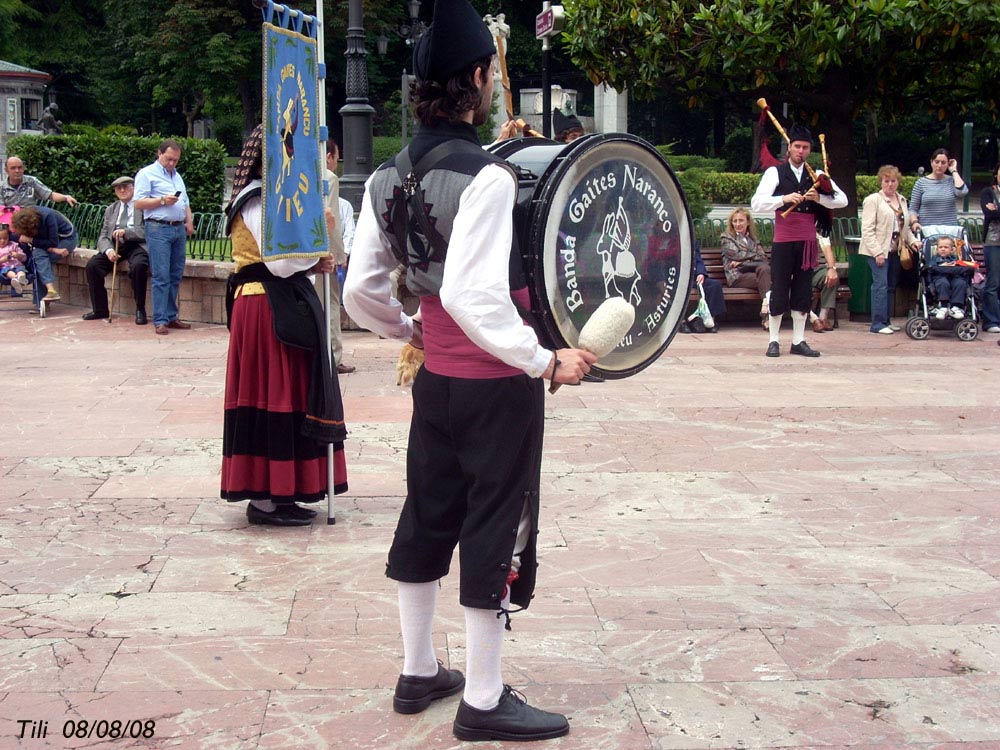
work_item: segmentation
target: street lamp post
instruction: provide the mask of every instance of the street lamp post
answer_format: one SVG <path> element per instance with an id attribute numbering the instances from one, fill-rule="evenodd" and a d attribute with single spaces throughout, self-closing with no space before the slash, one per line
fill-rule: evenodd
<path id="1" fill-rule="evenodd" d="M 350 201 L 356 211 L 360 210 L 365 181 L 373 170 L 373 141 L 372 120 L 375 109 L 369 104 L 368 93 L 367 52 L 364 41 L 363 14 L 362 0 L 349 0 L 346 59 L 346 105 L 339 110 L 343 121 L 344 150 L 343 175 L 340 181 L 340 195 Z"/>
<path id="2" fill-rule="evenodd" d="M 419 19 L 421 0 L 408 0 L 406 4 L 408 13 L 408 21 L 400 24 L 392 29 L 394 33 L 402 39 L 408 47 L 412 47 L 420 37 L 427 30 L 427 25 Z M 404 66 L 401 79 L 401 140 L 403 147 L 408 143 L 407 126 L 410 117 L 409 110 L 409 85 L 410 77 Z M 389 37 L 382 31 L 377 40 L 377 48 L 379 55 L 385 55 L 388 50 Z"/>

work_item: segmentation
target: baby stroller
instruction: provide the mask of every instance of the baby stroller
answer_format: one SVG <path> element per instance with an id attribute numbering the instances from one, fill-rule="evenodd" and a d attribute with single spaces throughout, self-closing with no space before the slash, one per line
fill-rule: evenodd
<path id="1" fill-rule="evenodd" d="M 916 309 L 906 323 L 905 330 L 908 336 L 917 340 L 927 339 L 931 331 L 950 331 L 961 341 L 973 341 L 978 337 L 979 329 L 978 321 L 979 315 L 973 294 L 972 281 L 977 265 L 973 259 L 967 233 L 963 227 L 935 225 L 922 227 L 922 247 L 919 253 L 919 279 Z M 965 282 L 966 290 L 963 304 L 959 306 L 955 300 L 950 306 L 939 307 L 934 279 L 940 274 L 959 277 Z M 953 266 L 934 268 L 934 253 L 938 240 L 943 237 L 951 237 L 955 240 L 957 260 Z"/>

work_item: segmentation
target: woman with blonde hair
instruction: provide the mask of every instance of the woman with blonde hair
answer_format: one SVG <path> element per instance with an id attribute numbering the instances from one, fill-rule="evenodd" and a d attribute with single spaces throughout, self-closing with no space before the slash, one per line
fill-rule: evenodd
<path id="1" fill-rule="evenodd" d="M 891 317 L 894 306 L 895 291 L 901 269 L 899 249 L 903 243 L 917 251 L 921 245 L 911 230 L 906 200 L 898 191 L 900 172 L 894 165 L 884 165 L 876 172 L 882 189 L 864 198 L 862 211 L 860 254 L 867 256 L 872 275 L 871 298 L 871 333 L 892 334 L 900 328 L 891 324 Z"/>
<path id="2" fill-rule="evenodd" d="M 771 283 L 771 268 L 765 249 L 757 238 L 755 226 L 750 212 L 743 208 L 737 208 L 732 211 L 727 220 L 726 230 L 721 237 L 721 252 L 726 282 L 729 287 L 756 288 L 762 299 L 761 317 L 766 321 Z"/>

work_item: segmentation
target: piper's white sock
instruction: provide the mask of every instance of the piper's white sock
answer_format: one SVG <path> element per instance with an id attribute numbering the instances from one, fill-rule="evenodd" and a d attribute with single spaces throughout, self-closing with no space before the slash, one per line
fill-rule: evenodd
<path id="1" fill-rule="evenodd" d="M 469 705 L 481 710 L 491 710 L 497 706 L 503 689 L 501 670 L 501 655 L 505 618 L 497 616 L 498 610 L 493 610 L 464 607 L 466 623 L 466 681 L 463 698 Z M 505 597 L 501 605 L 505 608 L 509 607 L 509 598 Z"/>
<path id="2" fill-rule="evenodd" d="M 781 314 L 777 316 L 773 315 L 769 315 L 769 325 L 770 341 L 779 342 L 779 335 L 782 318 Z"/>
<path id="3" fill-rule="evenodd" d="M 432 627 L 439 585 L 437 581 L 422 583 L 398 582 L 398 595 L 401 629 L 403 641 L 404 657 L 403 674 L 408 676 L 427 677 L 437 675 L 438 665 L 435 657 L 432 634 Z"/>
<path id="4" fill-rule="evenodd" d="M 806 317 L 807 317 L 805 313 L 792 310 L 790 313 L 792 321 L 792 326 L 793 330 L 792 337 L 792 345 L 800 343 L 804 340 L 805 333 Z"/>
<path id="5" fill-rule="evenodd" d="M 250 500 L 249 503 L 259 510 L 266 513 L 270 513 L 277 509 L 274 502 L 268 498 L 264 500 Z"/>

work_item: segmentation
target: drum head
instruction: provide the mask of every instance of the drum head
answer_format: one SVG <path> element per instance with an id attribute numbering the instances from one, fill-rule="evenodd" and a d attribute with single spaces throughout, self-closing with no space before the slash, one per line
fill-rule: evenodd
<path id="1" fill-rule="evenodd" d="M 654 362 L 669 344 L 679 326 L 686 306 L 693 261 L 692 227 L 682 189 L 666 162 L 649 143 L 625 133 L 586 136 L 560 148 L 554 158 L 551 145 L 528 147 L 506 156 L 507 160 L 536 172 L 543 161 L 548 164 L 534 188 L 522 244 L 533 257 L 528 265 L 535 309 L 552 348 L 576 347 L 581 329 L 600 304 L 610 297 L 622 297 L 635 308 L 635 323 L 615 350 L 600 360 L 592 373 L 605 378 L 622 378 L 635 374 Z"/>

